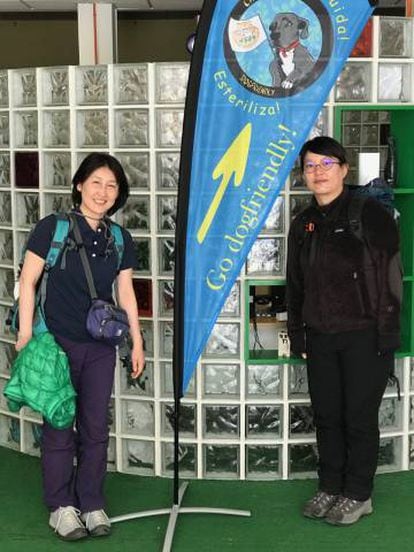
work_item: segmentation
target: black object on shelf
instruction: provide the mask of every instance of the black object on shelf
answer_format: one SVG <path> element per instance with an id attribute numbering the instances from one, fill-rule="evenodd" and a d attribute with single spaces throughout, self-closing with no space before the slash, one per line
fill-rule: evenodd
<path id="1" fill-rule="evenodd" d="M 396 187 L 397 183 L 397 162 L 396 143 L 395 138 L 391 135 L 389 135 L 387 141 L 387 158 L 384 170 L 384 178 L 387 183 L 389 187 Z"/>
<path id="2" fill-rule="evenodd" d="M 285 286 L 277 285 L 272 286 L 251 286 L 250 318 L 274 318 L 279 313 L 286 312 Z"/>

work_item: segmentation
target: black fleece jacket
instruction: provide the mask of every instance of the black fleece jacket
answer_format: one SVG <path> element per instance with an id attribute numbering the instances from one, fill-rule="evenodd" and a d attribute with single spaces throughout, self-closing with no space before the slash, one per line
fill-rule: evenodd
<path id="1" fill-rule="evenodd" d="M 351 194 L 345 185 L 344 191 L 329 205 L 320 207 L 314 198 L 311 205 L 295 218 L 290 229 L 288 243 L 287 276 L 288 331 L 291 342 L 292 353 L 299 355 L 306 351 L 305 338 L 306 328 L 325 333 L 334 333 L 375 327 L 377 332 L 378 348 L 380 352 L 396 350 L 400 345 L 400 313 L 402 297 L 402 274 L 400 258 L 398 229 L 391 215 L 377 200 L 369 198 L 365 201 L 361 215 L 363 242 L 352 232 L 349 222 L 348 211 Z"/>

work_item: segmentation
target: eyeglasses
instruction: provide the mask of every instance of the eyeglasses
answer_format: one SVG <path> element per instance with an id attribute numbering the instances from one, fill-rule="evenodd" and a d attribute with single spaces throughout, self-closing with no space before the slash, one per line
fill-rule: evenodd
<path id="1" fill-rule="evenodd" d="M 305 163 L 304 164 L 304 173 L 311 173 L 315 172 L 318 167 L 322 169 L 325 172 L 331 170 L 332 166 L 336 164 L 341 165 L 341 162 L 328 158 L 323 158 L 320 163 L 316 163 L 309 161 Z"/>

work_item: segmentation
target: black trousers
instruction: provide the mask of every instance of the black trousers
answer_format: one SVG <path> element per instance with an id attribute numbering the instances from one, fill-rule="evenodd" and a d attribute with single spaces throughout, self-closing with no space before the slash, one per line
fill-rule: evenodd
<path id="1" fill-rule="evenodd" d="M 307 331 L 307 359 L 309 386 L 315 424 L 319 457 L 319 489 L 331 494 L 339 494 L 357 500 L 366 500 L 371 496 L 378 457 L 379 443 L 378 412 L 383 394 L 394 362 L 394 354 L 379 356 L 377 351 L 375 330 L 370 329 L 332 334 L 324 334 L 311 331 Z"/>

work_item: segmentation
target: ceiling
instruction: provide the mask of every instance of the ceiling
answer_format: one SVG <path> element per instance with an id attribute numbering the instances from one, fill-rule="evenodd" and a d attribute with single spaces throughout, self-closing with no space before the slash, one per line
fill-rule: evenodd
<path id="1" fill-rule="evenodd" d="M 112 3 L 118 10 L 141 11 L 200 11 L 204 0 L 94 0 L 54 0 L 0 0 L 0 12 L 76 12 L 78 3 Z M 405 0 L 378 0 L 378 7 L 394 9 L 399 5 L 404 10 Z"/>
<path id="2" fill-rule="evenodd" d="M 119 10 L 147 11 L 151 10 L 160 11 L 200 11 L 204 0 L 96 0 L 95 3 L 111 3 Z M 77 10 L 77 4 L 82 3 L 93 3 L 92 0 L 0 0 L 0 12 L 68 12 Z"/>

